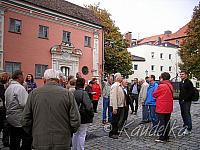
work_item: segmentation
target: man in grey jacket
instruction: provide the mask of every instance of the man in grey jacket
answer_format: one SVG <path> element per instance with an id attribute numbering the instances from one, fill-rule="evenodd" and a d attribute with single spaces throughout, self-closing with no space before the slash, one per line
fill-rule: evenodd
<path id="1" fill-rule="evenodd" d="M 25 106 L 27 100 L 28 94 L 24 87 L 22 85 L 24 81 L 24 79 L 22 71 L 18 70 L 13 73 L 12 78 L 13 79 L 8 87 L 5 92 L 6 112 L 6 118 L 9 124 L 10 128 L 10 150 L 31 150 L 31 143 L 32 141 L 31 136 L 30 136 L 23 130 L 21 122 L 22 117 L 22 113 Z M 21 141 L 22 141 L 22 145 L 20 146 Z"/>
<path id="2" fill-rule="evenodd" d="M 59 80 L 58 71 L 51 69 L 47 69 L 44 74 L 44 79 L 45 85 L 42 87 L 34 90 L 29 94 L 27 102 L 23 114 L 23 118 L 22 122 L 24 130 L 29 133 L 32 133 L 33 141 L 32 145 L 33 149 L 42 150 L 65 150 L 70 149 L 70 146 L 72 133 L 76 132 L 80 124 L 80 116 L 76 102 L 72 93 L 63 88 L 59 86 Z"/>

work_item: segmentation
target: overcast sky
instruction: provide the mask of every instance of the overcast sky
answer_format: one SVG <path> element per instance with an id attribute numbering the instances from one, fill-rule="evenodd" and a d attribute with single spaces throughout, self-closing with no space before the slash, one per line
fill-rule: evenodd
<path id="1" fill-rule="evenodd" d="M 112 16 L 112 18 L 120 29 L 121 33 L 123 34 L 129 31 L 133 33 L 133 38 L 141 38 L 154 35 L 162 34 L 166 30 L 170 30 L 173 32 L 175 32 L 190 21 L 192 16 L 194 7 L 198 5 L 199 0 L 68 0 L 68 1 L 81 6 L 100 3 L 100 8 L 105 8 Z"/>

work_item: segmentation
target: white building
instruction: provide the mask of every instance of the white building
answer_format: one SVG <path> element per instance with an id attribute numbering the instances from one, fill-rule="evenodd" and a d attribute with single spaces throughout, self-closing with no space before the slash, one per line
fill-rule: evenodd
<path id="1" fill-rule="evenodd" d="M 176 77 L 177 73 L 179 73 L 180 69 L 179 69 L 178 65 L 181 61 L 180 57 L 178 54 L 178 48 L 169 47 L 165 46 L 143 45 L 139 45 L 139 46 L 128 48 L 128 50 L 133 56 L 133 66 L 134 74 L 130 75 L 128 80 L 130 81 L 134 79 L 135 78 L 144 78 L 149 75 L 155 75 L 157 81 L 158 79 L 159 81 L 159 77 L 162 72 L 169 72 L 171 76 L 171 79 Z"/>

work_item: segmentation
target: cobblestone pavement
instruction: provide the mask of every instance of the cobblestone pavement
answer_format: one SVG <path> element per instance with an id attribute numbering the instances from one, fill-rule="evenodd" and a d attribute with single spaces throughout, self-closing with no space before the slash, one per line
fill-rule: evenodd
<path id="1" fill-rule="evenodd" d="M 85 150 L 107 150 L 111 149 L 118 150 L 118 149 L 125 150 L 130 150 L 135 149 L 140 150 L 147 150 L 151 149 L 160 150 L 199 150 L 200 148 L 200 101 L 192 104 L 191 109 L 192 118 L 193 124 L 193 129 L 190 135 L 183 136 L 181 131 L 182 127 L 182 120 L 179 106 L 178 101 L 174 101 L 174 111 L 171 118 L 172 122 L 171 123 L 172 128 L 170 133 L 170 141 L 166 143 L 158 143 L 154 142 L 158 137 L 151 132 L 150 134 L 150 129 L 151 123 L 144 125 L 138 125 L 141 120 L 141 112 L 140 108 L 137 115 L 133 115 L 129 114 L 127 125 L 128 129 L 124 129 L 121 133 L 120 137 L 117 139 L 112 139 L 108 137 L 109 124 L 103 126 L 101 121 L 102 115 L 101 110 L 102 106 L 102 102 L 100 101 L 98 109 L 99 111 L 96 115 L 95 113 L 94 123 L 89 126 L 88 132 L 85 145 Z M 4 148 L 0 139 L 0 146 L 1 150 L 8 150 L 8 148 Z"/>
<path id="2" fill-rule="evenodd" d="M 193 129 L 190 135 L 183 136 L 182 131 L 182 125 L 183 125 L 178 101 L 174 100 L 174 111 L 171 118 L 171 126 L 174 128 L 171 128 L 170 141 L 166 143 L 156 143 L 155 141 L 158 137 L 154 135 L 148 129 L 151 125 L 150 123 L 145 125 L 138 125 L 141 120 L 141 111 L 140 109 L 137 115 L 133 115 L 129 114 L 128 123 L 128 129 L 124 129 L 121 134 L 121 136 L 117 139 L 112 139 L 108 137 L 108 132 L 104 131 L 108 129 L 108 125 L 104 126 L 101 123 L 101 112 L 95 115 L 95 123 L 89 126 L 88 135 L 86 142 L 85 149 L 88 150 L 104 150 L 113 149 L 118 150 L 116 149 L 130 150 L 128 149 L 147 150 L 151 149 L 160 150 L 189 150 L 187 149 L 194 150 L 200 150 L 200 101 L 193 103 L 191 107 L 191 111 L 193 124 Z M 101 110 L 101 103 L 98 109 Z"/>

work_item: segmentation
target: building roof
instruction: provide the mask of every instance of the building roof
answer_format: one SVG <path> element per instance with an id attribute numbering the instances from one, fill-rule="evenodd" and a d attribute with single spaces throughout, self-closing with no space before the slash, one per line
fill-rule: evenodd
<path id="1" fill-rule="evenodd" d="M 182 38 L 187 36 L 188 24 L 187 24 L 181 28 L 176 32 L 170 35 L 168 38 L 164 39 L 165 41 L 174 40 L 172 39 Z"/>
<path id="2" fill-rule="evenodd" d="M 134 55 L 132 55 L 132 61 L 145 61 L 145 58 Z"/>
<path id="3" fill-rule="evenodd" d="M 187 24 L 181 28 L 176 32 L 172 34 L 162 34 L 149 37 L 148 37 L 138 40 L 138 45 L 146 44 L 157 45 L 158 43 L 159 37 L 162 43 L 164 41 L 169 41 L 175 39 L 182 38 L 186 37 L 187 34 L 188 24 Z"/>
<path id="4" fill-rule="evenodd" d="M 82 20 L 96 25 L 102 26 L 99 19 L 98 19 L 92 11 L 88 9 L 74 4 L 64 0 L 20 0 L 28 3 L 42 8 L 51 10 L 55 12 L 63 14 L 67 16 Z"/>
<path id="5" fill-rule="evenodd" d="M 153 45 L 156 45 L 157 42 L 160 37 L 161 41 L 162 41 L 166 38 L 170 36 L 170 34 L 159 34 L 161 35 L 157 35 L 149 37 L 148 37 L 138 40 L 138 44 L 140 45 L 150 43 Z"/>

